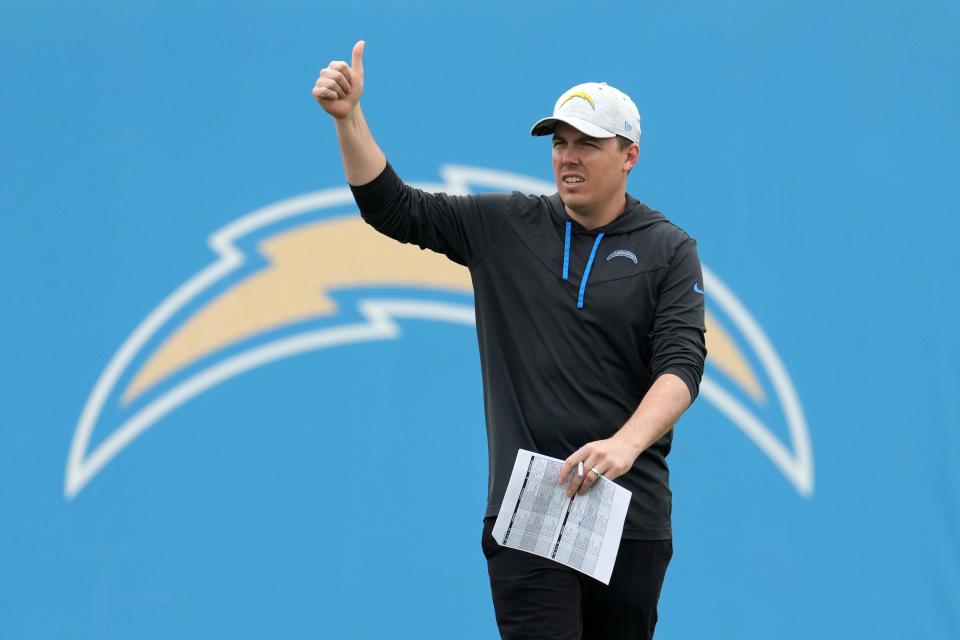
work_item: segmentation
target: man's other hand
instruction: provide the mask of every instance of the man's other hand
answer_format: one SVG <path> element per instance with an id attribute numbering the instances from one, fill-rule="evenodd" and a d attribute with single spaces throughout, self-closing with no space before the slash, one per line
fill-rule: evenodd
<path id="1" fill-rule="evenodd" d="M 565 460 L 558 475 L 557 484 L 567 483 L 567 477 L 572 475 L 565 494 L 571 498 L 576 492 L 584 496 L 594 483 L 598 481 L 600 475 L 612 480 L 626 473 L 632 466 L 639 454 L 634 447 L 621 438 L 615 436 L 606 439 L 590 442 L 579 449 Z M 583 461 L 584 475 L 582 479 L 577 476 L 576 466 Z"/>
<path id="2" fill-rule="evenodd" d="M 313 89 L 312 94 L 323 109 L 332 116 L 339 119 L 347 117 L 358 103 L 363 92 L 364 84 L 364 72 L 362 59 L 365 41 L 361 40 L 354 45 L 352 52 L 352 66 L 343 61 L 331 61 L 328 66 L 321 71 Z"/>

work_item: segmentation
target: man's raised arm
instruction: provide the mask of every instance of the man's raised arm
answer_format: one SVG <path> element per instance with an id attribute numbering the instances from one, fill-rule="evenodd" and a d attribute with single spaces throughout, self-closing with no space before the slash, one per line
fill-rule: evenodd
<path id="1" fill-rule="evenodd" d="M 441 193 L 433 194 L 405 185 L 388 164 L 385 155 L 376 143 L 366 123 L 359 104 L 364 87 L 363 55 L 365 42 L 359 41 L 353 46 L 351 66 L 342 61 L 333 61 L 321 72 L 312 91 L 313 96 L 324 110 L 333 117 L 347 179 L 363 219 L 379 232 L 401 242 L 412 244 L 441 253 L 460 264 L 469 266 L 483 255 L 498 236 L 497 227 L 501 223 L 509 196 L 505 194 L 482 194 L 478 196 L 453 196 Z"/>
<path id="2" fill-rule="evenodd" d="M 362 58 L 365 42 L 361 40 L 353 46 L 351 66 L 343 61 L 333 61 L 321 71 L 312 92 L 313 96 L 324 110 L 333 117 L 335 124 L 344 167 L 348 183 L 355 186 L 367 184 L 376 178 L 386 167 L 386 157 L 374 140 L 358 103 L 364 88 L 364 71 Z"/>

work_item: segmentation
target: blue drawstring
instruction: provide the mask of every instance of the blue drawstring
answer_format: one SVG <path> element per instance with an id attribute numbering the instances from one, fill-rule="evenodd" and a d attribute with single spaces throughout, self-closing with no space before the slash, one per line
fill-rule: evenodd
<path id="1" fill-rule="evenodd" d="M 582 309 L 587 282 L 598 247 L 605 232 L 600 232 L 596 238 L 592 249 L 583 275 L 581 280 L 578 298 L 577 308 Z M 566 281 L 569 275 L 569 261 L 571 238 L 571 232 L 572 226 L 570 221 L 566 221 L 565 226 L 564 254 L 563 261 L 563 280 Z"/>
<path id="2" fill-rule="evenodd" d="M 605 232 L 600 232 L 596 238 L 590 255 L 581 281 L 577 306 L 579 309 L 583 308 L 583 302 L 588 279 L 597 250 Z M 568 224 L 568 233 L 569 231 L 569 221 Z"/>

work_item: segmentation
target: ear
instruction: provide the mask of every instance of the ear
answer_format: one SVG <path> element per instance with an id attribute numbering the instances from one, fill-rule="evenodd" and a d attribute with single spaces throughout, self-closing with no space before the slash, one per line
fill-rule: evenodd
<path id="1" fill-rule="evenodd" d="M 639 145 L 636 143 L 632 143 L 626 150 L 626 156 L 623 167 L 625 172 L 628 174 L 638 161 L 639 155 Z"/>

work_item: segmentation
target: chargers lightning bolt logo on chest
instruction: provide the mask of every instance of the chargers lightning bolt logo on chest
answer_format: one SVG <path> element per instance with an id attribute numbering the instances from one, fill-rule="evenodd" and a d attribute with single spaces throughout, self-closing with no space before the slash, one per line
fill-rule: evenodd
<path id="1" fill-rule="evenodd" d="M 606 260 L 609 261 L 615 259 L 613 258 L 622 257 L 631 260 L 634 264 L 638 264 L 638 259 L 634 253 L 628 250 L 624 250 L 620 249 L 612 252 L 607 256 Z"/>

